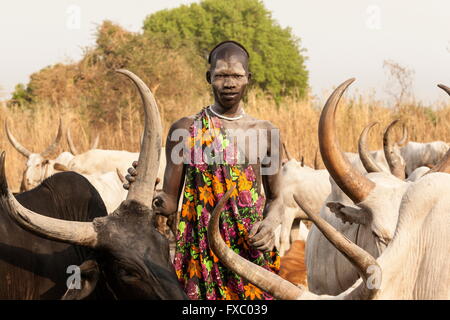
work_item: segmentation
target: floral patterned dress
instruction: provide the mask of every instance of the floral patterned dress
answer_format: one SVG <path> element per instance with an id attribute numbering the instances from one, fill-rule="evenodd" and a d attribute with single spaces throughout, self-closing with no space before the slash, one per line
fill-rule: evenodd
<path id="1" fill-rule="evenodd" d="M 233 148 L 218 117 L 211 117 L 204 108 L 196 117 L 194 123 L 190 129 L 190 135 L 187 144 L 188 155 L 183 203 L 176 238 L 176 249 L 174 261 L 175 270 L 178 278 L 185 291 L 190 299 L 262 300 L 273 299 L 270 295 L 244 280 L 236 274 L 228 270 L 218 259 L 209 247 L 207 236 L 207 228 L 211 213 L 219 200 L 232 185 L 237 186 L 230 199 L 225 205 L 221 214 L 220 227 L 221 235 L 229 247 L 241 256 L 262 267 L 275 273 L 279 273 L 280 257 L 276 251 L 264 253 L 251 247 L 247 242 L 249 233 L 254 223 L 261 220 L 265 199 L 260 194 L 252 166 L 238 164 L 238 150 Z M 212 157 L 218 157 L 222 161 L 209 161 L 208 154 Z"/>

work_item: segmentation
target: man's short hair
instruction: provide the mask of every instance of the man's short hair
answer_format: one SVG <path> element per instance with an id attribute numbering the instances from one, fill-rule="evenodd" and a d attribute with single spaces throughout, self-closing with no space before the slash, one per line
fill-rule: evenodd
<path id="1" fill-rule="evenodd" d="M 236 41 L 231 40 L 227 40 L 222 42 L 221 42 L 214 47 L 210 52 L 208 58 L 208 63 L 211 64 L 211 60 L 214 53 L 218 48 L 225 44 L 230 43 L 237 45 L 239 47 L 246 53 L 248 59 L 250 56 L 247 50 L 243 45 Z"/>

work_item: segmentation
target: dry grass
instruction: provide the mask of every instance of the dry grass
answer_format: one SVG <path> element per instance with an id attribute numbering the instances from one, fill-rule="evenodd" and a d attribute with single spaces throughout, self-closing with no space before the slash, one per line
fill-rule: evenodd
<path id="1" fill-rule="evenodd" d="M 1 124 L 8 116 L 11 130 L 18 140 L 32 152 L 42 152 L 53 140 L 56 135 L 60 114 L 66 126 L 70 126 L 73 138 L 80 152 L 86 150 L 97 132 L 101 133 L 99 148 L 138 151 L 142 125 L 140 105 L 130 105 L 117 111 L 119 120 L 113 123 L 108 123 L 92 116 L 87 108 L 79 105 L 75 107 L 62 103 L 58 109 L 51 108 L 44 104 L 37 104 L 32 111 L 15 108 L 8 109 L 3 106 L 0 118 Z M 381 148 L 381 137 L 384 127 L 393 119 L 400 118 L 406 123 L 410 133 L 410 141 L 426 141 L 439 140 L 450 141 L 450 104 L 443 105 L 434 110 L 418 106 L 402 106 L 396 110 L 385 108 L 375 101 L 366 101 L 362 98 L 342 100 L 337 119 L 340 141 L 343 150 L 355 152 L 358 137 L 364 126 L 372 121 L 379 121 L 381 125 L 374 128 L 369 140 L 371 149 Z M 258 118 L 269 120 L 281 129 L 282 136 L 293 156 L 297 158 L 303 155 L 307 164 L 311 166 L 318 146 L 317 126 L 321 108 L 313 106 L 313 101 L 297 101 L 289 98 L 278 107 L 274 101 L 251 92 L 248 98 L 246 112 Z M 163 120 L 164 135 L 166 135 L 170 124 L 180 117 L 195 113 L 211 101 L 208 95 L 189 103 L 185 101 L 165 101 L 160 107 Z M 26 160 L 11 146 L 4 132 L 0 141 L 0 149 L 7 152 L 7 176 L 12 189 L 17 191 Z M 57 152 L 68 151 L 65 137 Z M 398 133 L 399 137 L 401 133 L 400 127 Z"/>

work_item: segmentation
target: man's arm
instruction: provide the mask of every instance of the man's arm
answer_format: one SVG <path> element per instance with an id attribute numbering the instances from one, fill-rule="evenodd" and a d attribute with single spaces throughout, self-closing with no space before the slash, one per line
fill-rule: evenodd
<path id="1" fill-rule="evenodd" d="M 153 206 L 156 214 L 163 215 L 167 217 L 177 213 L 179 199 L 182 191 L 182 187 L 184 182 L 185 168 L 183 161 L 183 150 L 185 149 L 180 147 L 185 144 L 185 139 L 189 137 L 189 128 L 192 123 L 192 119 L 186 117 L 179 120 L 173 124 L 169 130 L 166 142 L 166 146 L 165 150 L 166 154 L 166 166 L 164 175 L 163 188 L 154 198 L 153 202 Z"/>
<path id="2" fill-rule="evenodd" d="M 262 180 L 264 187 L 266 198 L 265 208 L 263 214 L 264 218 L 262 221 L 255 223 L 249 235 L 249 241 L 252 246 L 262 251 L 269 251 L 273 249 L 275 240 L 274 231 L 278 225 L 280 225 L 283 213 L 284 213 L 283 202 L 281 195 L 281 187 L 279 179 L 280 175 L 282 150 L 281 137 L 273 136 L 279 140 L 274 142 L 272 147 L 272 136 L 270 130 L 279 130 L 270 123 L 268 130 L 268 138 L 267 157 L 271 162 L 262 165 L 263 169 L 267 170 L 262 170 Z M 263 171 L 272 171 L 266 169 L 271 166 L 274 166 L 272 174 L 267 174 Z"/>

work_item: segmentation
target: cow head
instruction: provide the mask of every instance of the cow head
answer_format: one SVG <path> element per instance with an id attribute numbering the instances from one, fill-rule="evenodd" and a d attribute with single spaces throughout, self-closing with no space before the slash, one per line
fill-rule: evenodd
<path id="1" fill-rule="evenodd" d="M 55 173 L 53 169 L 53 164 L 49 157 L 51 155 L 56 151 L 62 137 L 63 131 L 62 119 L 60 117 L 58 132 L 54 142 L 41 153 L 32 153 L 21 144 L 17 140 L 10 131 L 8 125 L 8 121 L 5 119 L 5 129 L 8 139 L 14 148 L 21 154 L 27 158 L 26 168 L 24 171 L 21 186 L 21 192 L 30 190 L 38 185 L 46 178 Z"/>
<path id="2" fill-rule="evenodd" d="M 94 289 L 99 276 L 92 276 L 97 272 L 104 277 L 111 291 L 117 298 L 128 299 L 185 299 L 186 295 L 179 284 L 169 257 L 169 247 L 167 239 L 157 231 L 154 225 L 154 214 L 151 208 L 161 148 L 161 122 L 156 102 L 147 86 L 134 74 L 126 70 L 118 70 L 118 72 L 127 76 L 136 85 L 143 101 L 145 117 L 144 136 L 142 140 L 138 171 L 136 182 L 131 185 L 126 200 L 109 216 L 97 218 L 92 222 L 76 222 L 50 218 L 31 211 L 21 206 L 8 190 L 4 166 L 4 153 L 0 158 L 1 171 L 0 182 L 0 204 L 21 227 L 43 237 L 54 240 L 92 248 L 97 252 L 96 268 L 91 261 L 82 266 L 82 274 L 87 276 L 82 282 L 83 286 L 81 290 L 71 289 L 66 293 L 65 298 L 83 298 Z"/>
<path id="3" fill-rule="evenodd" d="M 329 206 L 332 211 L 345 221 L 352 222 L 361 222 L 369 224 L 372 231 L 382 243 L 386 244 L 392 239 L 397 223 L 399 209 L 404 194 L 413 180 L 404 180 L 405 164 L 399 153 L 398 147 L 392 142 L 391 133 L 393 127 L 399 120 L 394 121 L 386 128 L 384 136 L 384 151 L 392 174 L 381 172 L 375 172 L 364 175 L 353 167 L 339 149 L 335 129 L 334 117 L 340 99 L 348 86 L 355 80 L 351 79 L 340 85 L 329 98 L 322 112 L 319 125 L 319 141 L 323 160 L 331 176 L 339 187 L 353 202 L 356 207 L 348 207 L 339 203 L 333 203 Z M 435 171 L 446 172 L 445 166 L 449 163 L 444 156 L 436 167 Z M 426 169 L 419 168 L 414 176 L 417 180 L 425 173 Z"/>

